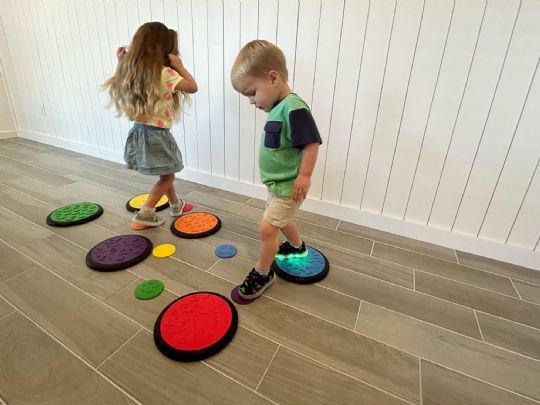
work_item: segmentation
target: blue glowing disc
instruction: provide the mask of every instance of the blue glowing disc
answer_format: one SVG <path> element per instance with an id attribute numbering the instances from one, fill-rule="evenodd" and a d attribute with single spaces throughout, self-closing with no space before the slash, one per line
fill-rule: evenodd
<path id="1" fill-rule="evenodd" d="M 326 257 L 318 250 L 309 246 L 307 247 L 308 255 L 301 257 L 276 258 L 272 264 L 272 267 L 276 274 L 285 280 L 296 283 L 305 284 L 314 283 L 323 279 L 329 273 L 329 263 Z"/>

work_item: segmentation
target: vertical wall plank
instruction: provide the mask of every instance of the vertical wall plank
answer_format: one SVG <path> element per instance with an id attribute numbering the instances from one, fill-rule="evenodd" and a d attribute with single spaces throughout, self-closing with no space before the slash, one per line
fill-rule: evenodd
<path id="1" fill-rule="evenodd" d="M 498 87 L 483 134 L 464 192 L 463 198 L 457 212 L 454 227 L 456 231 L 477 236 L 496 184 L 509 150 L 513 142 L 517 127 L 537 66 L 540 50 L 540 2 L 523 2 L 516 24 Z"/>
<path id="2" fill-rule="evenodd" d="M 540 235 L 540 217 L 539 213 L 540 201 L 540 169 L 537 161 L 531 182 L 528 186 L 527 193 L 519 209 L 515 222 L 512 226 L 509 236 L 506 242 L 511 245 L 519 246 L 528 248 L 532 250 L 538 250 L 538 242 Z"/>
<path id="3" fill-rule="evenodd" d="M 224 22 L 224 70 L 223 74 L 224 92 L 224 108 L 225 142 L 224 150 L 225 160 L 225 177 L 238 180 L 239 178 L 240 156 L 239 152 L 240 150 L 239 138 L 240 128 L 239 122 L 240 112 L 240 96 L 232 87 L 230 79 L 230 73 L 233 64 L 241 45 L 240 23 L 241 15 L 240 0 L 224 0 L 223 10 Z"/>
<path id="4" fill-rule="evenodd" d="M 389 178 L 383 204 L 383 214 L 399 218 L 403 218 L 419 155 L 424 139 L 436 90 L 439 83 L 440 74 L 451 24 L 455 2 L 451 0 L 428 0 L 426 4 L 412 72 L 406 98 L 393 156 Z"/>
<path id="5" fill-rule="evenodd" d="M 210 128 L 209 91 L 208 40 L 207 4 L 206 0 L 192 0 L 193 36 L 194 68 L 199 90 L 193 97 L 197 112 L 196 116 L 197 138 L 198 144 L 197 150 L 198 170 L 205 173 L 212 173 L 211 142 Z"/>
<path id="6" fill-rule="evenodd" d="M 484 22 L 480 36 L 467 87 L 441 179 L 429 221 L 429 225 L 439 228 L 451 230 L 455 217 L 482 134 L 487 121 L 502 70 L 505 57 L 511 39 L 519 8 L 519 1 L 494 0 L 488 3 Z"/>
<path id="7" fill-rule="evenodd" d="M 496 184 L 493 191 L 493 195 L 481 228 L 479 236 L 483 239 L 489 239 L 504 243 L 508 237 L 509 233 L 520 207 L 521 203 L 526 196 L 540 157 L 540 137 L 538 133 L 540 126 L 540 84 L 539 58 L 536 65 L 535 75 L 533 80 L 516 130 L 515 137 L 510 148 Z M 536 218 L 540 216 L 540 206 L 537 206 Z"/>
<path id="8" fill-rule="evenodd" d="M 396 0 L 385 0 L 371 3 L 370 12 L 367 24 L 366 36 L 363 54 L 362 67 L 357 88 L 356 108 L 354 112 L 353 124 L 341 201 L 342 205 L 356 208 L 360 207 L 363 193 L 375 126 L 382 89 L 383 77 L 386 66 L 390 39 L 393 27 L 396 5 Z"/>
<path id="9" fill-rule="evenodd" d="M 168 27 L 177 31 L 178 38 L 180 39 L 183 35 L 184 27 L 179 25 L 178 16 L 178 6 L 176 0 L 163 0 L 163 15 L 164 19 L 161 21 Z M 177 122 L 173 122 L 171 132 L 177 143 L 183 155 L 184 163 L 186 158 L 185 141 L 184 122 L 181 120 Z M 183 51 L 181 48 L 180 52 L 182 55 Z"/>
<path id="10" fill-rule="evenodd" d="M 413 177 L 411 189 L 408 195 L 404 218 L 406 221 L 427 224 L 448 150 L 462 103 L 479 37 L 487 4 L 480 2 L 470 2 L 466 0 L 456 0 L 454 12 L 438 83 L 426 128 L 426 131 Z"/>
<path id="11" fill-rule="evenodd" d="M 193 28 L 192 4 L 190 0 L 180 0 L 177 2 L 178 8 L 177 8 L 179 27 L 179 44 L 180 52 L 184 66 L 194 76 L 197 81 L 199 80 L 197 72 L 194 68 Z M 185 135 L 185 148 L 184 165 L 194 170 L 198 170 L 198 158 L 197 119 L 197 106 L 195 97 L 192 97 L 191 105 L 186 105 L 183 112 L 182 117 Z"/>
<path id="12" fill-rule="evenodd" d="M 417 43 L 423 17 L 425 0 L 407 0 L 398 2 L 396 12 L 393 31 L 383 85 L 383 87 L 375 129 L 371 155 L 367 172 L 366 181 L 361 207 L 372 212 L 381 212 L 393 158 L 397 135 L 401 127 L 403 110 L 409 87 L 411 74 L 414 62 Z"/>
<path id="13" fill-rule="evenodd" d="M 259 20 L 258 33 L 257 38 L 269 41 L 276 44 L 278 19 L 278 2 L 275 0 L 268 0 L 264 1 L 259 1 L 259 11 L 258 9 Z M 254 155 L 255 157 L 253 169 L 253 182 L 256 184 L 261 184 L 260 179 L 259 166 L 257 157 L 264 125 L 268 114 L 261 110 L 255 109 L 255 123 L 254 146 Z"/>
<path id="14" fill-rule="evenodd" d="M 341 197 L 343 183 L 352 129 L 352 122 L 356 106 L 357 86 L 360 73 L 362 58 L 364 50 L 364 42 L 370 5 L 370 1 L 361 1 L 357 2 L 345 2 L 343 25 L 339 50 L 339 63 L 337 69 L 335 90 L 329 134 L 326 143 L 326 156 L 321 152 L 322 167 L 323 166 L 321 184 L 323 200 L 339 204 Z"/>
<path id="15" fill-rule="evenodd" d="M 293 91 L 301 97 L 311 106 L 312 102 L 313 86 L 317 56 L 317 46 L 319 35 L 320 16 L 322 5 L 322 0 L 301 0 L 299 7 L 299 11 L 296 47 L 296 58 L 293 65 L 288 64 L 288 70 L 291 71 L 294 78 L 294 86 Z"/>
<path id="16" fill-rule="evenodd" d="M 207 62 L 209 67 L 209 96 L 211 147 L 210 153 L 212 159 L 211 166 L 213 175 L 223 177 L 225 173 L 225 157 L 224 150 L 225 146 L 224 101 L 224 86 L 230 86 L 229 81 L 224 82 L 224 42 L 223 0 L 208 0 L 208 58 Z"/>
<path id="17" fill-rule="evenodd" d="M 246 97 L 240 97 L 240 104 L 239 146 L 239 176 L 240 180 L 248 183 L 253 183 L 254 174 L 253 169 L 256 162 L 254 153 L 255 141 L 255 110 Z M 257 38 L 258 16 L 258 0 L 243 0 L 240 4 L 241 17 L 240 18 L 241 25 L 240 32 L 241 38 L 240 43 L 242 47 L 253 39 Z"/>
<path id="18" fill-rule="evenodd" d="M 313 86 L 312 111 L 323 142 L 319 149 L 319 157 L 313 173 L 312 182 L 309 195 L 321 200 L 322 190 L 322 183 L 324 179 L 324 168 L 326 163 L 328 142 L 330 138 L 330 127 L 333 111 L 333 104 L 335 100 L 335 92 L 337 69 L 341 44 L 344 13 L 344 1 L 336 1 L 331 3 L 323 1 L 321 9 L 320 28 L 324 26 L 324 34 L 318 37 L 316 69 Z"/>
<path id="19" fill-rule="evenodd" d="M 278 19 L 276 29 L 276 44 L 284 53 L 287 63 L 289 85 L 294 89 L 294 69 L 296 57 L 297 45 L 298 24 L 300 1 L 298 0 L 280 0 L 278 3 Z"/>

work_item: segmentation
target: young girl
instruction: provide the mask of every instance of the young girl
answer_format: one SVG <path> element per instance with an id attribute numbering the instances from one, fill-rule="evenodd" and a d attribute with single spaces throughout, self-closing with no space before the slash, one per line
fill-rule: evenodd
<path id="1" fill-rule="evenodd" d="M 164 218 L 155 212 L 155 206 L 164 194 L 168 197 L 171 207 L 171 216 L 181 216 L 185 201 L 177 197 L 173 182 L 176 173 L 183 169 L 182 156 L 170 131 L 172 120 L 178 120 L 183 101 L 189 101 L 188 95 L 197 91 L 197 85 L 191 74 L 185 69 L 179 56 L 177 32 L 158 22 L 150 22 L 142 25 L 136 32 L 128 49 L 121 47 L 117 49 L 118 66 L 114 76 L 107 80 L 104 86 L 119 114 L 124 114 L 135 123 L 129 133 L 125 146 L 124 157 L 128 168 L 149 175 L 160 175 L 159 179 L 149 192 L 149 196 L 139 212 L 132 218 L 134 223 L 147 226 L 158 226 L 164 223 Z"/>

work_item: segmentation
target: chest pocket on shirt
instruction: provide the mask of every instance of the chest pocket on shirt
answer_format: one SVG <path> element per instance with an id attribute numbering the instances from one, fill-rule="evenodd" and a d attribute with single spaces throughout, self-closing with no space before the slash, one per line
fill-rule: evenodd
<path id="1" fill-rule="evenodd" d="M 281 121 L 268 121 L 265 125 L 264 129 L 265 133 L 264 146 L 268 148 L 274 149 L 278 149 L 280 147 L 280 143 L 282 123 Z"/>

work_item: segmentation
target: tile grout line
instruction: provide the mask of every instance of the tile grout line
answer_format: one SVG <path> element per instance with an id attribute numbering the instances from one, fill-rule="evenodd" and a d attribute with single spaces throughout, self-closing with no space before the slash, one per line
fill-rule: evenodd
<path id="1" fill-rule="evenodd" d="M 420 405 L 423 405 L 423 395 L 422 376 L 422 369 L 421 365 L 422 361 L 421 357 L 418 357 L 419 375 L 419 395 Z"/>
<path id="2" fill-rule="evenodd" d="M 358 326 L 358 321 L 360 316 L 360 312 L 363 301 L 361 299 L 360 301 L 356 318 L 354 326 L 353 332 L 356 332 L 357 324 Z"/>
<path id="3" fill-rule="evenodd" d="M 540 401 L 531 397 L 529 397 L 516 391 L 513 391 L 505 387 L 499 386 L 493 383 L 463 372 L 456 369 L 450 366 L 445 365 L 435 361 L 420 356 L 420 358 L 428 362 L 449 370 L 462 376 L 464 376 L 476 381 L 512 394 L 519 397 L 526 399 L 535 403 L 540 403 Z"/>
<path id="4" fill-rule="evenodd" d="M 125 346 L 143 330 L 142 326 L 130 337 L 124 342 L 116 349 L 105 359 L 97 366 L 96 365 L 96 369 L 98 369 L 111 358 Z"/>
<path id="5" fill-rule="evenodd" d="M 512 279 L 513 278 L 508 278 L 510 279 L 510 283 L 511 283 L 518 296 L 520 300 L 524 301 L 519 292 Z"/>
<path id="6" fill-rule="evenodd" d="M 537 283 L 529 281 L 524 280 L 518 277 L 510 276 L 495 272 L 484 268 L 476 267 L 462 263 L 458 263 L 435 256 L 419 252 L 399 246 L 379 241 L 373 241 L 376 243 L 396 248 L 397 249 L 404 250 L 419 255 L 428 257 L 448 263 L 455 264 L 467 268 L 473 269 L 497 276 L 507 278 L 513 278 L 517 280 L 526 282 L 535 285 L 540 286 L 540 279 Z M 373 256 L 381 259 L 383 259 L 377 256 Z M 396 263 L 405 266 L 404 264 Z M 523 268 L 530 269 L 523 266 Z"/>
<path id="7" fill-rule="evenodd" d="M 418 270 L 414 269 L 413 270 L 413 291 L 417 291 L 416 288 L 416 271 Z"/>
<path id="8" fill-rule="evenodd" d="M 134 397 L 126 390 L 116 383 L 100 370 L 94 367 L 91 363 L 75 352 L 70 348 L 66 345 L 59 339 L 53 335 L 19 309 L 15 312 L 22 314 L 21 315 L 26 318 L 46 335 L 55 341 L 66 350 L 78 359 L 84 364 L 103 378 L 125 395 L 131 399 L 136 403 L 140 405 L 144 405 Z"/>
<path id="9" fill-rule="evenodd" d="M 386 394 L 403 401 L 409 404 L 413 405 L 413 403 L 390 392 L 380 387 L 374 385 L 370 383 L 359 378 L 349 374 L 321 361 L 299 351 L 289 346 L 284 345 L 268 337 L 253 329 L 244 326 L 245 329 L 286 349 L 302 357 L 304 357 L 313 362 L 324 367 L 342 375 L 366 385 Z M 393 348 L 411 356 L 417 356 L 410 353 L 379 341 L 372 339 L 377 342 Z"/>
<path id="10" fill-rule="evenodd" d="M 395 310 L 376 304 L 369 302 L 369 304 L 383 309 L 391 312 L 419 322 L 423 324 L 443 330 L 450 333 L 458 335 L 464 338 L 472 340 L 503 351 L 508 352 L 521 357 L 527 358 L 535 362 L 540 362 L 540 359 L 538 359 L 522 353 L 514 351 L 510 349 L 490 343 L 491 342 L 482 341 L 478 339 L 464 334 L 430 322 L 415 317 L 410 315 L 404 314 Z M 385 342 L 369 336 L 358 331 L 354 331 L 354 332 L 373 340 L 409 354 L 415 356 L 419 355 L 417 353 L 413 353 L 389 344 Z M 520 325 L 528 327 L 536 330 L 540 330 L 530 326 L 517 323 Z M 499 318 L 504 320 L 504 318 Z M 518 323 L 513 321 L 511 322 Z"/>
<path id="11" fill-rule="evenodd" d="M 282 347 L 278 344 L 274 353 L 269 363 L 259 381 L 255 389 L 255 391 L 258 391 L 259 388 L 271 365 L 279 350 L 280 347 Z"/>
<path id="12" fill-rule="evenodd" d="M 259 392 L 241 382 L 234 379 L 230 376 L 226 374 L 222 371 L 206 362 L 205 360 L 201 360 L 201 363 L 205 365 L 216 372 L 222 375 L 226 378 L 241 386 L 257 395 L 257 396 L 261 397 L 265 399 L 271 403 L 276 405 L 280 405 L 278 403 Z"/>
<path id="13" fill-rule="evenodd" d="M 454 254 L 456 258 L 456 263 L 461 265 L 459 261 L 458 254 L 457 256 L 457 252 L 454 248 L 453 250 Z"/>
<path id="14" fill-rule="evenodd" d="M 372 245 L 370 253 L 370 255 L 368 256 L 373 257 L 374 257 L 373 254 L 375 243 L 375 241 L 372 241 Z"/>
<path id="15" fill-rule="evenodd" d="M 483 342 L 485 342 L 485 340 L 483 336 L 479 321 L 477 315 L 476 310 L 473 310 L 476 321 L 478 328 L 482 341 Z"/>
<path id="16" fill-rule="evenodd" d="M 339 219 L 335 229 L 337 231 L 339 231 L 339 227 L 341 224 L 342 220 L 340 219 Z"/>
<path id="17" fill-rule="evenodd" d="M 223 259 L 219 258 L 207 269 L 202 271 L 208 272 L 206 273 L 210 273 L 210 271 L 214 266 L 220 262 L 221 262 L 221 260 Z"/>

